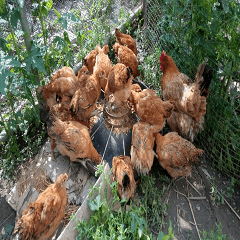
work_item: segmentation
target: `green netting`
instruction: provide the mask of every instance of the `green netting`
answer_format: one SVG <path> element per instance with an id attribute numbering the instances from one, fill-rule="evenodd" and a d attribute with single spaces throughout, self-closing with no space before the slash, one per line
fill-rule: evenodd
<path id="1" fill-rule="evenodd" d="M 173 58 L 180 71 L 185 73 L 194 80 L 198 65 L 203 61 L 207 61 L 210 66 L 214 69 L 214 74 L 210 89 L 210 93 L 207 102 L 207 111 L 205 119 L 204 131 L 200 133 L 195 141 L 196 145 L 205 150 L 206 155 L 212 162 L 213 166 L 230 176 L 239 179 L 240 173 L 240 65 L 240 6 L 239 1 L 235 0 L 225 1 L 226 0 L 218 1 L 205 0 L 201 1 L 189 0 L 182 0 L 178 1 L 174 0 L 167 1 L 159 0 L 147 0 L 144 4 L 145 45 L 150 53 L 160 53 L 163 49 Z M 155 67 L 157 81 L 160 81 L 160 75 L 159 66 L 157 63 Z"/>

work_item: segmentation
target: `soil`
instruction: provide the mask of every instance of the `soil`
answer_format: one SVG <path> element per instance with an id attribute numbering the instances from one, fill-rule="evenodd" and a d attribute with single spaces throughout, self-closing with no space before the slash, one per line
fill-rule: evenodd
<path id="1" fill-rule="evenodd" d="M 172 184 L 169 183 L 169 185 L 163 196 L 162 202 L 168 203 L 170 207 L 166 214 L 164 221 L 164 226 L 162 230 L 164 234 L 168 234 L 169 220 L 171 220 L 172 225 L 172 229 L 175 239 L 179 240 L 190 239 L 194 240 L 199 239 L 197 229 L 195 223 L 197 224 L 198 230 L 202 239 L 203 237 L 202 233 L 204 229 L 207 233 L 210 233 L 212 229 L 217 229 L 217 225 L 221 224 L 222 228 L 222 234 L 225 234 L 227 238 L 217 238 L 220 239 L 224 239 L 235 240 L 239 239 L 240 233 L 240 188 L 237 186 L 234 187 L 234 193 L 231 199 L 225 194 L 224 198 L 228 203 L 221 203 L 213 198 L 211 193 L 213 180 L 217 190 L 226 192 L 227 189 L 230 185 L 230 180 L 223 175 L 215 171 L 211 167 L 211 163 L 204 158 L 199 165 L 193 167 L 192 173 L 188 178 L 181 177 L 174 179 Z M 163 171 L 159 165 L 157 160 L 155 159 L 153 167 L 149 174 L 151 174 L 157 178 L 158 178 L 158 172 Z M 152 228 L 152 233 L 156 238 L 159 229 Z M 156 182 L 160 192 L 162 188 L 162 183 L 159 181 Z M 170 177 L 166 171 L 166 176 L 168 176 L 170 182 Z M 232 208 L 232 209 L 227 205 L 229 204 Z M 196 199 L 190 199 L 194 197 Z"/>

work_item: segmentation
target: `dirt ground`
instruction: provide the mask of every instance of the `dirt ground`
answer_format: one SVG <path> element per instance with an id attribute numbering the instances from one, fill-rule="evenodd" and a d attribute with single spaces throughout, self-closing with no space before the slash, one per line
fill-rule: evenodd
<path id="1" fill-rule="evenodd" d="M 191 240 L 199 239 L 198 231 L 201 239 L 203 230 L 210 233 L 212 229 L 217 229 L 217 224 L 222 226 L 222 234 L 225 234 L 227 238 L 209 238 L 212 239 L 224 239 L 235 240 L 240 239 L 240 189 L 235 185 L 233 197 L 231 199 L 226 196 L 228 195 L 223 195 L 224 199 L 229 203 L 224 202 L 222 205 L 219 201 L 213 199 L 211 194 L 212 188 L 212 178 L 214 178 L 214 184 L 219 191 L 225 191 L 230 184 L 230 180 L 219 173 L 213 171 L 210 166 L 210 163 L 204 159 L 198 166 L 193 168 L 192 174 L 187 178 L 176 178 L 173 183 L 164 194 L 162 201 L 167 201 L 170 207 L 164 220 L 165 224 L 163 231 L 166 235 L 168 233 L 169 221 L 171 219 L 174 235 L 176 240 Z M 155 169 L 151 171 L 153 175 L 159 170 L 159 165 L 155 160 L 154 165 Z"/>

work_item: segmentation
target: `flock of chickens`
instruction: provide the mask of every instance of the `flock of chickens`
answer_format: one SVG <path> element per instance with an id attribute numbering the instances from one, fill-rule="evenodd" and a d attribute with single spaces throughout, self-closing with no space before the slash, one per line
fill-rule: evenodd
<path id="1" fill-rule="evenodd" d="M 136 44 L 131 35 L 123 34 L 117 28 L 115 32 L 116 42 L 113 47 L 118 63 L 113 66 L 107 54 L 109 50 L 108 44 L 102 47 L 98 46 L 83 60 L 83 65 L 76 76 L 71 68 L 65 67 L 55 73 L 48 84 L 39 88 L 43 101 L 41 109 L 41 117 L 47 124 L 48 133 L 51 139 L 52 158 L 55 158 L 54 153 L 55 146 L 62 155 L 69 156 L 70 160 L 81 162 L 86 168 L 88 163 L 94 168 L 103 161 L 93 145 L 90 136 L 90 118 L 96 114 L 96 104 L 103 89 L 106 103 L 110 98 L 116 108 L 127 102 L 133 107 L 140 121 L 133 125 L 132 136 L 131 157 L 122 155 L 113 157 L 113 179 L 118 181 L 117 186 L 120 197 L 128 199 L 133 198 L 136 185 L 134 173 L 138 172 L 138 176 L 147 174 L 151 169 L 155 155 L 163 168 L 167 170 L 171 177 L 186 176 L 190 175 L 192 164 L 199 161 L 203 151 L 195 147 L 192 143 L 198 132 L 202 130 L 206 111 L 206 101 L 212 77 L 212 70 L 204 63 L 199 65 L 194 82 L 187 76 L 179 71 L 172 58 L 164 50 L 159 59 L 160 67 L 163 72 L 161 82 L 163 101 L 153 90 L 147 89 L 142 90 L 140 86 L 132 83 L 134 77 L 139 76 Z M 55 183 L 49 186 L 44 192 L 40 194 L 36 201 L 30 204 L 24 212 L 22 218 L 18 220 L 15 230 L 15 234 L 19 234 L 21 239 L 50 239 L 59 225 L 64 215 L 64 211 L 67 201 L 67 195 L 65 185 L 67 174 L 61 174 Z M 166 119 L 172 131 L 162 136 L 160 132 L 164 128 Z"/>

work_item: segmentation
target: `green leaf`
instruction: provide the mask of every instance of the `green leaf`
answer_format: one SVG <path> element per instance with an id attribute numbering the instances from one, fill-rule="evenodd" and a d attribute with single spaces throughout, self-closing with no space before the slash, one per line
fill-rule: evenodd
<path id="1" fill-rule="evenodd" d="M 14 10 L 11 14 L 10 18 L 11 24 L 14 29 L 18 28 L 17 27 L 18 20 L 20 20 L 21 16 L 20 17 L 20 12 L 18 10 Z"/>
<path id="2" fill-rule="evenodd" d="M 163 240 L 164 234 L 162 231 L 158 234 L 158 238 L 156 239 L 160 240 Z"/>
<path id="3" fill-rule="evenodd" d="M 138 232 L 139 238 L 141 238 L 143 231 L 143 229 L 142 228 L 138 228 Z"/>
<path id="4" fill-rule="evenodd" d="M 4 12 L 5 4 L 5 0 L 0 0 L 0 13 L 3 13 Z"/>
<path id="5" fill-rule="evenodd" d="M 13 231 L 13 226 L 9 223 L 4 227 L 5 230 L 5 234 L 3 235 L 3 239 L 6 239 L 10 234 L 11 236 L 12 229 Z"/>
<path id="6" fill-rule="evenodd" d="M 67 21 L 65 17 L 61 17 L 59 20 L 59 23 L 62 23 L 62 26 L 65 28 L 63 29 L 67 29 Z"/>
<path id="7" fill-rule="evenodd" d="M 135 220 L 136 219 L 132 218 L 131 225 L 131 229 L 130 230 L 132 234 L 134 232 L 136 228 Z"/>
<path id="8" fill-rule="evenodd" d="M 26 64 L 26 68 L 27 72 L 30 72 L 31 66 L 33 69 L 36 68 L 45 74 L 46 74 L 45 68 L 43 63 L 43 59 L 44 53 L 38 46 L 34 45 L 33 44 L 31 50 L 28 54 L 28 55 L 25 60 Z"/>
<path id="9" fill-rule="evenodd" d="M 12 74 L 7 70 L 5 70 L 5 71 L 1 73 L 0 71 L 0 92 L 4 95 L 6 95 L 6 91 L 7 87 L 6 81 L 5 81 L 7 76 L 9 76 Z"/>
<path id="10" fill-rule="evenodd" d="M 66 42 L 70 45 L 71 45 L 71 41 L 70 40 L 67 32 L 65 30 L 64 32 L 64 38 L 65 42 Z"/>
<path id="11" fill-rule="evenodd" d="M 229 11 L 228 1 L 224 0 L 222 0 L 222 5 L 225 12 L 226 13 L 230 12 Z"/>
<path id="12" fill-rule="evenodd" d="M 48 0 L 46 4 L 46 6 L 49 12 L 49 9 L 50 11 L 53 5 L 53 1 L 52 0 Z"/>
<path id="13" fill-rule="evenodd" d="M 88 205 L 90 209 L 90 210 L 94 211 L 99 210 L 103 203 L 102 203 L 100 199 L 100 195 L 99 195 L 92 201 L 88 200 Z"/>
<path id="14" fill-rule="evenodd" d="M 3 51 L 8 52 L 9 52 L 8 48 L 6 47 L 7 43 L 7 41 L 3 38 L 0 37 L 0 47 L 1 47 Z"/>
<path id="15" fill-rule="evenodd" d="M 61 17 L 61 15 L 55 8 L 53 9 L 56 14 L 58 18 L 58 21 Z"/>
<path id="16" fill-rule="evenodd" d="M 41 10 L 43 14 L 47 17 L 48 15 L 48 10 L 46 6 L 42 6 Z"/>

